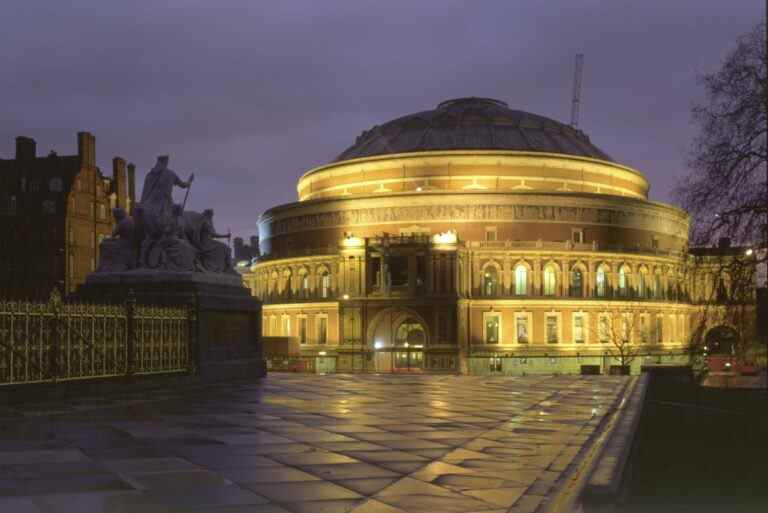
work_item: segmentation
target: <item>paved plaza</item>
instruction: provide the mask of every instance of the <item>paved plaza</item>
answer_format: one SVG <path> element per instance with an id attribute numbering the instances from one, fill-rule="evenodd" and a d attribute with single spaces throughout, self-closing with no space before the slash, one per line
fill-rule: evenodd
<path id="1" fill-rule="evenodd" d="M 111 512 L 286 513 L 518 512 L 542 510 L 593 441 L 596 429 L 629 381 L 621 377 L 538 376 L 505 377 L 355 375 L 272 375 L 260 382 L 187 387 L 180 390 L 133 393 L 104 400 L 94 398 L 0 410 L 0 512 L 27 513 Z"/>

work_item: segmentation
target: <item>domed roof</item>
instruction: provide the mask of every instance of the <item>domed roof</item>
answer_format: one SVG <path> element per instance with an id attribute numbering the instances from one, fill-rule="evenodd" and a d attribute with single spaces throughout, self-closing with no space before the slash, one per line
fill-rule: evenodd
<path id="1" fill-rule="evenodd" d="M 613 162 L 612 158 L 595 146 L 582 131 L 549 118 L 527 112 L 510 109 L 506 103 L 495 99 L 469 97 L 445 101 L 439 104 L 436 109 L 424 111 L 401 117 L 363 132 L 357 139 L 354 144 L 339 155 L 334 162 L 379 155 L 426 151 L 457 150 L 507 150 L 555 153 L 593 158 Z"/>

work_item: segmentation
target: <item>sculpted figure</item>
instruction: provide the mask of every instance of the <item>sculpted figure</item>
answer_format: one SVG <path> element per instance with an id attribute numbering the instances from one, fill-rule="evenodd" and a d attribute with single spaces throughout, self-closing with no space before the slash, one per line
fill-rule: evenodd
<path id="1" fill-rule="evenodd" d="M 172 214 L 172 195 L 173 187 L 189 188 L 194 179 L 194 174 L 190 175 L 188 181 L 182 181 L 174 171 L 167 167 L 169 160 L 169 156 L 159 156 L 155 165 L 145 178 L 140 204 L 142 231 L 148 236 L 158 238 L 166 233 L 169 225 L 173 225 Z"/>
<path id="2" fill-rule="evenodd" d="M 229 238 L 230 234 L 218 234 L 213 224 L 214 210 L 208 209 L 201 214 L 197 212 L 183 212 L 184 234 L 191 244 L 197 251 L 197 256 L 201 266 L 207 272 L 234 272 L 232 265 L 230 248 L 225 244 L 216 240 L 218 238 Z"/>
<path id="3" fill-rule="evenodd" d="M 134 223 L 132 218 L 126 215 L 125 211 L 121 208 L 114 208 L 112 212 L 116 222 L 113 232 L 111 237 L 104 239 L 100 244 L 100 253 L 99 265 L 96 272 L 100 273 L 109 272 L 117 272 L 129 270 L 136 267 L 136 256 L 134 236 Z"/>

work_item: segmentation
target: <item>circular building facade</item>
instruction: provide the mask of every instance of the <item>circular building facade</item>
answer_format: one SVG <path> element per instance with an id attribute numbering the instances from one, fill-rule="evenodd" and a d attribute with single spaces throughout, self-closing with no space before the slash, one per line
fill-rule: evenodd
<path id="1" fill-rule="evenodd" d="M 303 358 L 318 371 L 521 373 L 554 372 L 609 371 L 611 366 L 671 361 L 681 354 L 691 315 L 683 256 L 687 250 L 689 221 L 685 211 L 648 200 L 649 183 L 642 173 L 614 161 L 577 129 L 545 117 L 511 109 L 502 101 L 480 98 L 462 98 L 441 103 L 435 109 L 405 116 L 367 130 L 332 162 L 306 172 L 297 183 L 298 202 L 271 207 L 259 219 L 260 258 L 243 280 L 263 302 L 263 332 L 266 337 L 288 337 L 299 346 Z"/>

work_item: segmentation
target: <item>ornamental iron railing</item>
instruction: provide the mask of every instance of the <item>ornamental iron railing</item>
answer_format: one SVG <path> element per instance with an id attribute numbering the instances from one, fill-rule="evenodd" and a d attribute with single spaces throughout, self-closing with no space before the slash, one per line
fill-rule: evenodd
<path id="1" fill-rule="evenodd" d="M 121 376 L 187 372 L 194 371 L 192 352 L 194 333 L 195 310 L 191 307 L 165 307 L 138 305 L 132 296 L 123 304 L 95 304 L 63 301 L 55 288 L 47 302 L 16 301 L 0 301 L 0 386 L 117 377 Z"/>

